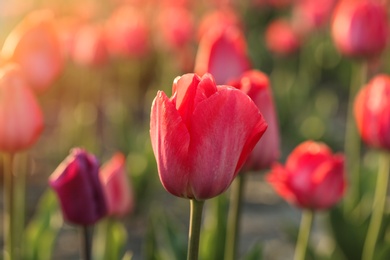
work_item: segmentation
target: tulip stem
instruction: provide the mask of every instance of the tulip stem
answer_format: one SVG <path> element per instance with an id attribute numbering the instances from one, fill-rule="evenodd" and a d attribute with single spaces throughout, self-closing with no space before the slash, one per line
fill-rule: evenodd
<path id="1" fill-rule="evenodd" d="M 87 225 L 83 225 L 82 227 L 81 225 L 81 241 L 82 259 L 85 260 L 91 260 L 92 239 L 92 231 Z"/>
<path id="2" fill-rule="evenodd" d="M 9 154 L 4 154 L 4 162 L 3 160 L 4 166 L 4 200 L 4 224 L 3 228 L 4 236 L 4 248 L 5 246 L 4 255 L 4 260 L 11 260 L 15 259 L 14 251 L 15 247 L 14 216 L 13 217 L 14 197 L 14 181 L 12 168 L 13 164 L 13 154 L 11 153 Z"/>
<path id="3" fill-rule="evenodd" d="M 203 209 L 204 201 L 198 201 L 194 199 L 190 199 L 190 223 L 189 228 L 188 243 L 187 260 L 196 260 L 198 259 L 199 247 L 200 231 L 201 227 L 202 213 Z"/>
<path id="4" fill-rule="evenodd" d="M 313 222 L 314 217 L 314 213 L 312 210 L 307 209 L 303 210 L 302 215 L 300 227 L 298 237 L 295 251 L 294 260 L 305 260 L 306 253 L 308 245 L 309 238 Z"/>
<path id="5" fill-rule="evenodd" d="M 349 173 L 349 179 L 351 180 L 350 191 L 351 194 L 349 202 L 349 209 L 353 209 L 356 205 L 360 199 L 360 150 L 361 146 L 360 137 L 355 124 L 353 112 L 354 105 L 354 101 L 357 93 L 360 87 L 366 82 L 367 72 L 367 64 L 364 62 L 353 64 L 351 75 L 351 79 L 346 122 L 345 144 L 344 144 L 347 162 L 346 163 L 347 172 Z"/>
<path id="6" fill-rule="evenodd" d="M 245 178 L 244 174 L 239 174 L 236 178 L 231 187 L 230 202 L 228 216 L 227 228 L 225 250 L 225 260 L 234 260 L 238 258 L 236 258 L 239 239 L 239 230 L 241 214 L 242 200 L 242 194 L 243 196 Z"/>
<path id="7" fill-rule="evenodd" d="M 377 242 L 380 230 L 385 209 L 386 201 L 387 190 L 389 178 L 389 159 L 388 154 L 384 152 L 381 156 L 374 197 L 373 204 L 372 213 L 363 249 L 362 258 L 364 260 L 369 260 L 374 259 L 375 246 Z"/>

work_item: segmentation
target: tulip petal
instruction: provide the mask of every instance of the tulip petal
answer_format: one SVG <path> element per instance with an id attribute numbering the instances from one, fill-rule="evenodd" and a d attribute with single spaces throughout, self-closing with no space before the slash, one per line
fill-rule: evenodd
<path id="1" fill-rule="evenodd" d="M 192 119 L 191 140 L 189 153 L 189 157 L 191 168 L 190 182 L 196 199 L 203 199 L 215 196 L 226 190 L 236 175 L 238 164 L 245 159 L 266 128 L 266 124 L 257 108 L 248 96 L 239 90 L 227 87 L 220 87 L 219 91 L 206 100 L 198 104 L 194 111 Z"/>
<path id="2" fill-rule="evenodd" d="M 183 197 L 192 196 L 187 191 L 189 168 L 187 162 L 187 155 L 190 141 L 190 137 L 187 129 L 179 113 L 176 109 L 174 105 L 162 91 L 159 91 L 152 105 L 150 128 L 150 135 L 153 149 L 156 159 L 161 182 L 167 191 L 177 196 Z"/>

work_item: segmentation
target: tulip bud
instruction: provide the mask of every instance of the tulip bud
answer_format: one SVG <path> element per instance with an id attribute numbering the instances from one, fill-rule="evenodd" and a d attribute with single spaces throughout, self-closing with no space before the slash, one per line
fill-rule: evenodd
<path id="1" fill-rule="evenodd" d="M 322 143 L 318 143 L 313 141 L 306 141 L 295 148 L 288 157 L 284 167 L 279 164 L 275 164 L 267 177 L 267 181 L 271 184 L 278 194 L 290 203 L 301 208 L 316 210 L 327 209 L 336 204 L 343 196 L 346 186 L 346 181 L 344 167 L 344 157 L 339 154 L 333 154 L 329 147 Z"/>
<path id="2" fill-rule="evenodd" d="M 116 153 L 111 159 L 111 160 L 104 164 L 100 170 L 99 176 L 102 184 L 105 195 L 108 208 L 108 215 L 113 216 L 123 216 L 132 210 L 134 205 L 132 190 L 128 181 L 125 166 L 125 156 L 121 153 Z"/>
<path id="3" fill-rule="evenodd" d="M 29 148 L 37 141 L 44 127 L 43 114 L 34 94 L 26 81 L 23 73 L 17 64 L 7 64 L 0 68 L 0 150 L 12 153 Z"/>
<path id="4" fill-rule="evenodd" d="M 9 34 L 4 43 L 1 54 L 5 59 L 19 64 L 28 82 L 36 92 L 42 92 L 48 89 L 59 76 L 63 68 L 63 59 L 60 47 L 60 43 L 52 22 L 53 14 L 47 10 L 33 12 L 26 16 L 22 22 Z"/>
<path id="5" fill-rule="evenodd" d="M 176 196 L 190 199 L 203 200 L 217 196 L 228 188 L 252 150 L 266 129 L 267 125 L 257 107 L 249 97 L 241 91 L 229 86 L 217 86 L 210 74 L 206 74 L 201 78 L 195 74 L 186 74 L 175 79 L 172 90 L 173 94 L 169 99 L 164 92 L 159 91 L 152 104 L 150 124 L 150 135 L 153 149 L 157 162 L 160 179 L 166 190 Z"/>
<path id="6" fill-rule="evenodd" d="M 357 127 L 362 139 L 369 145 L 377 148 L 390 149 L 390 140 L 389 136 L 390 130 L 390 76 L 386 75 L 378 75 L 371 80 L 366 86 L 362 88 L 355 99 L 354 108 L 354 113 L 357 124 Z"/>
<path id="7" fill-rule="evenodd" d="M 71 223 L 79 225 L 92 225 L 107 214 L 107 208 L 103 189 L 99 179 L 99 164 L 94 155 L 87 153 L 84 149 L 76 148 L 71 151 L 69 156 L 59 165 L 49 178 L 49 185 L 53 188 L 56 193 L 60 203 L 64 219 Z"/>
<path id="8" fill-rule="evenodd" d="M 267 131 L 265 132 L 263 136 L 256 145 L 245 163 L 243 169 L 246 170 L 261 170 L 269 168 L 280 156 L 280 142 L 278 122 L 274 105 L 271 87 L 267 75 L 257 70 L 253 70 L 244 73 L 238 81 L 232 82 L 229 84 L 239 89 L 248 95 L 254 102 L 262 114 L 268 125 Z"/>
<path id="9" fill-rule="evenodd" d="M 300 41 L 297 34 L 289 23 L 283 20 L 275 20 L 270 23 L 267 28 L 265 33 L 265 37 L 267 48 L 271 51 L 276 54 L 283 55 L 289 55 L 296 52 L 300 46 Z"/>
<path id="10" fill-rule="evenodd" d="M 245 39 L 243 34 L 239 28 L 232 26 L 226 27 L 215 26 L 204 34 L 200 41 L 195 63 L 195 73 L 202 75 L 206 73 L 212 74 L 217 84 L 224 84 L 233 79 L 237 78 L 251 67 L 249 59 L 247 55 L 247 49 Z"/>
<path id="11" fill-rule="evenodd" d="M 386 7 L 378 1 L 366 0 L 344 0 L 339 2 L 335 10 L 331 28 L 332 36 L 336 46 L 341 53 L 349 57 L 368 58 L 379 55 L 386 48 L 388 37 L 388 24 L 386 11 Z"/>
<path id="12" fill-rule="evenodd" d="M 130 6 L 122 6 L 113 12 L 107 21 L 105 27 L 106 41 L 109 52 L 115 55 L 133 58 L 141 58 L 145 56 L 149 53 L 149 30 L 147 22 L 142 12 Z"/>

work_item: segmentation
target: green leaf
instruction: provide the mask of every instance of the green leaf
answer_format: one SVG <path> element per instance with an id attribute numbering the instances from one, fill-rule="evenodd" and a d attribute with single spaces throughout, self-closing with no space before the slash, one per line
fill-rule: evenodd
<path id="1" fill-rule="evenodd" d="M 243 258 L 243 260 L 262 260 L 263 258 L 262 253 L 263 255 L 263 248 L 261 244 L 260 243 L 256 243 L 246 254 Z"/>

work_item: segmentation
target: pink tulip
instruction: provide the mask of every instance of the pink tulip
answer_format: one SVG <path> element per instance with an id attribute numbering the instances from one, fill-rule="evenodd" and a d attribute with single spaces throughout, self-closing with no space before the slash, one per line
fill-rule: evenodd
<path id="1" fill-rule="evenodd" d="M 73 43 L 73 47 L 71 52 L 73 61 L 78 64 L 85 66 L 90 66 L 94 67 L 103 65 L 107 62 L 108 58 L 108 54 L 103 33 L 100 27 L 96 25 L 84 25 L 78 29 L 75 35 Z"/>
<path id="2" fill-rule="evenodd" d="M 11 153 L 27 149 L 33 145 L 38 139 L 44 127 L 43 116 L 41 109 L 34 94 L 28 84 L 20 67 L 16 64 L 7 64 L 0 68 L 0 150 Z"/>
<path id="3" fill-rule="evenodd" d="M 159 12 L 158 23 L 157 25 L 162 35 L 163 41 L 168 47 L 174 50 L 180 49 L 184 46 L 189 44 L 193 38 L 194 25 L 191 12 L 187 9 L 182 7 L 166 7 Z"/>
<path id="4" fill-rule="evenodd" d="M 126 5 L 120 7 L 114 11 L 107 21 L 105 28 L 107 45 L 109 52 L 115 55 L 133 58 L 142 58 L 148 54 L 150 50 L 149 41 L 149 26 L 143 13 L 131 6 Z"/>
<path id="5" fill-rule="evenodd" d="M 264 117 L 268 125 L 267 131 L 266 131 L 249 156 L 243 167 L 244 170 L 260 170 L 269 168 L 280 156 L 280 141 L 278 121 L 273 101 L 272 91 L 268 77 L 263 73 L 257 70 L 253 70 L 244 73 L 237 81 L 229 83 L 231 84 L 245 93 L 252 99 Z"/>
<path id="6" fill-rule="evenodd" d="M 200 75 L 207 73 L 212 74 L 217 84 L 225 84 L 229 81 L 239 77 L 243 73 L 251 68 L 251 64 L 247 55 L 247 50 L 245 38 L 243 34 L 239 28 L 232 26 L 226 27 L 215 26 L 204 34 L 200 42 L 195 63 L 195 72 Z"/>
<path id="7" fill-rule="evenodd" d="M 359 57 L 368 58 L 379 55 L 385 48 L 387 44 L 389 30 L 386 11 L 386 7 L 378 1 L 366 0 L 344 0 L 339 2 L 335 10 L 331 28 L 332 36 L 336 46 L 341 53 L 350 57 Z"/>
<path id="8" fill-rule="evenodd" d="M 332 154 L 332 151 L 325 144 L 312 141 L 306 141 L 295 148 L 289 156 L 284 167 L 276 163 L 272 168 L 272 170 L 267 177 L 267 181 L 271 184 L 279 195 L 289 202 L 298 207 L 316 210 L 327 209 L 336 204 L 343 196 L 346 186 L 346 181 L 344 167 L 344 157 L 339 154 Z"/>
<path id="9" fill-rule="evenodd" d="M 79 148 L 74 148 L 68 156 L 56 169 L 49 178 L 49 185 L 53 188 L 56 193 L 60 203 L 64 219 L 71 223 L 79 225 L 92 225 L 107 214 L 107 208 L 103 189 L 99 179 L 99 164 L 96 157 Z"/>
<path id="10" fill-rule="evenodd" d="M 267 48 L 274 53 L 280 55 L 289 55 L 296 52 L 300 46 L 300 41 L 297 33 L 289 23 L 283 20 L 278 19 L 271 22 L 268 26 L 265 33 L 265 37 Z"/>
<path id="11" fill-rule="evenodd" d="M 53 25 L 53 13 L 47 10 L 33 12 L 26 16 L 20 24 L 9 34 L 4 43 L 1 53 L 4 59 L 17 63 L 20 65 L 30 85 L 35 91 L 40 93 L 48 89 L 59 76 L 63 68 L 63 60 L 59 40 Z"/>
<path id="12" fill-rule="evenodd" d="M 125 156 L 121 153 L 117 153 L 112 157 L 110 161 L 103 165 L 100 171 L 99 177 L 102 184 L 105 195 L 108 208 L 108 215 L 113 216 L 118 216 L 118 217 L 126 215 L 128 212 L 132 211 L 134 204 L 132 191 L 127 176 L 125 166 Z"/>
<path id="13" fill-rule="evenodd" d="M 206 74 L 201 78 L 195 74 L 186 74 L 175 79 L 172 90 L 173 94 L 169 99 L 164 92 L 159 91 L 152 105 L 150 128 L 150 135 L 153 149 L 157 162 L 160 179 L 166 190 L 176 196 L 192 199 L 203 200 L 214 197 L 225 191 L 229 186 L 246 160 L 251 151 L 266 129 L 267 125 L 253 101 L 244 93 L 230 86 L 217 86 L 211 74 Z"/>
<path id="14" fill-rule="evenodd" d="M 357 124 L 357 127 L 363 140 L 369 145 L 377 148 L 390 149 L 390 76 L 386 75 L 378 75 L 371 80 L 365 87 L 360 90 L 355 100 L 354 107 L 354 112 Z"/>

